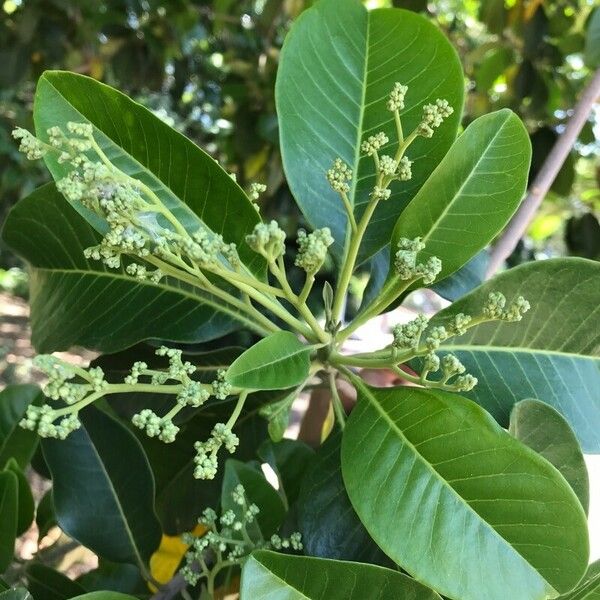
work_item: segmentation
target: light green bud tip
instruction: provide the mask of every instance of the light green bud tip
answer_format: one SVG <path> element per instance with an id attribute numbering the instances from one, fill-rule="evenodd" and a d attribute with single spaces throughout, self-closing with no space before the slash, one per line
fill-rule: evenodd
<path id="1" fill-rule="evenodd" d="M 298 236 L 297 241 L 299 250 L 295 260 L 295 264 L 307 272 L 308 274 L 313 275 L 320 269 L 326 257 L 328 248 L 334 241 L 329 228 L 325 227 L 314 231 L 308 235 L 303 229 L 298 231 Z"/>
<path id="2" fill-rule="evenodd" d="M 251 249 L 265 257 L 269 261 L 274 261 L 285 252 L 285 232 L 281 229 L 276 221 L 273 220 L 269 223 L 258 223 L 254 228 L 253 233 L 246 236 L 246 242 Z"/>
<path id="3" fill-rule="evenodd" d="M 419 315 L 413 320 L 405 324 L 399 324 L 395 326 L 392 331 L 394 339 L 393 344 L 392 342 L 393 347 L 399 350 L 416 349 L 419 343 L 421 335 L 427 327 L 429 322 L 428 318 L 421 314 Z"/>
<path id="4" fill-rule="evenodd" d="M 353 173 L 350 167 L 343 161 L 340 158 L 336 158 L 332 167 L 327 172 L 327 178 L 333 190 L 339 193 L 348 193 L 350 189 L 349 183 L 352 179 Z"/>
<path id="5" fill-rule="evenodd" d="M 401 238 L 398 244 L 398 250 L 395 255 L 395 259 L 394 263 L 396 272 L 400 279 L 405 281 L 413 279 L 422 279 L 424 284 L 429 284 L 433 282 L 441 270 L 442 266 L 440 259 L 434 256 L 430 257 L 423 263 L 417 263 L 416 259 L 418 253 L 426 247 L 419 238 L 409 239 L 405 238 Z"/>

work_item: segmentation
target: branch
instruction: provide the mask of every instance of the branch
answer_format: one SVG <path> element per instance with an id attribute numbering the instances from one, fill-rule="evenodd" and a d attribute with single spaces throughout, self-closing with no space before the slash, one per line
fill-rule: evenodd
<path id="1" fill-rule="evenodd" d="M 600 95 L 600 69 L 598 69 L 583 92 L 563 132 L 558 139 L 529 189 L 526 197 L 491 251 L 486 277 L 490 279 L 511 254 L 526 230 L 569 154 L 589 116 L 596 101 Z"/>

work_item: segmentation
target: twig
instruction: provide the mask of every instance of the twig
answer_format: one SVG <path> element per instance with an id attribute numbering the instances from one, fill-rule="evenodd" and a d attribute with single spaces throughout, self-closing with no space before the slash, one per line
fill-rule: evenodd
<path id="1" fill-rule="evenodd" d="M 600 69 L 598 69 L 583 92 L 563 132 L 558 139 L 529 189 L 526 197 L 491 251 L 486 276 L 490 279 L 511 254 L 524 233 L 559 172 L 563 164 L 576 141 L 579 134 L 586 122 L 595 102 L 600 95 Z"/>
<path id="2" fill-rule="evenodd" d="M 185 589 L 187 585 L 186 581 L 180 573 L 178 573 L 167 583 L 161 586 L 159 590 L 151 597 L 151 600 L 170 600 L 175 597 Z"/>

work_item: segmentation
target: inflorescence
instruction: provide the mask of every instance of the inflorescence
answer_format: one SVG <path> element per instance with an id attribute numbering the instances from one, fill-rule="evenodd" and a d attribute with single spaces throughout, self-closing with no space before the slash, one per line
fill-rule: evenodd
<path id="1" fill-rule="evenodd" d="M 457 391 L 469 391 L 478 383 L 474 376 L 465 373 L 465 367 L 455 355 L 447 353 L 440 358 L 436 353 L 444 342 L 453 337 L 464 335 L 470 327 L 489 321 L 504 321 L 511 322 L 520 321 L 525 313 L 529 310 L 530 304 L 520 295 L 507 307 L 506 297 L 499 292 L 491 292 L 482 308 L 482 315 L 475 317 L 461 313 L 456 314 L 444 325 L 429 326 L 429 319 L 423 315 L 419 315 L 413 320 L 405 324 L 396 325 L 393 329 L 392 356 L 397 362 L 404 362 L 417 357 L 422 357 L 422 370 L 417 382 L 424 385 Z M 441 370 L 441 377 L 434 381 L 426 379 L 429 373 L 436 373 Z M 403 376 L 410 378 L 404 371 Z"/>
<path id="2" fill-rule="evenodd" d="M 303 547 L 300 533 L 294 532 L 287 539 L 275 534 L 268 540 L 263 539 L 260 528 L 254 526 L 260 510 L 257 505 L 249 502 L 244 487 L 239 483 L 231 493 L 234 508 L 226 509 L 219 518 L 213 509 L 205 509 L 198 522 L 206 528 L 206 532 L 198 537 L 191 534 L 184 534 L 183 541 L 190 547 L 185 557 L 187 563 L 180 571 L 188 585 L 196 585 L 204 578 L 212 594 L 217 574 L 225 568 L 242 564 L 252 551 L 258 549 L 268 549 L 301 551 Z"/>
<path id="3" fill-rule="evenodd" d="M 173 443 L 180 429 L 172 420 L 184 407 L 200 408 L 212 397 L 222 400 L 236 393 L 241 397 L 228 423 L 216 423 L 208 440 L 195 442 L 196 453 L 194 477 L 204 479 L 213 479 L 217 470 L 217 453 L 223 445 L 232 454 L 240 442 L 232 430 L 243 406 L 246 395 L 231 387 L 225 370 L 219 370 L 216 379 L 209 383 L 202 383 L 190 377 L 198 370 L 190 362 L 182 360 L 182 351 L 162 346 L 156 350 L 156 356 L 168 358 L 168 367 L 163 370 L 150 369 L 146 362 L 136 361 L 122 383 L 108 383 L 101 368 L 95 367 L 86 369 L 72 365 L 50 355 L 39 355 L 34 360 L 34 364 L 47 375 L 48 381 L 42 390 L 49 399 L 65 404 L 56 408 L 48 404 L 41 406 L 30 405 L 20 425 L 29 430 L 35 431 L 42 437 L 65 439 L 73 431 L 80 428 L 79 411 L 104 396 L 119 393 L 150 393 L 174 395 L 176 403 L 163 417 L 146 407 L 132 417 L 132 424 L 143 431 L 150 437 L 155 437 L 166 443 Z"/>

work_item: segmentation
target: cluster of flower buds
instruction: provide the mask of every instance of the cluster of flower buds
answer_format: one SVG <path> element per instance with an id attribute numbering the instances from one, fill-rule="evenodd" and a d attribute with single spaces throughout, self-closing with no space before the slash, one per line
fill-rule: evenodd
<path id="1" fill-rule="evenodd" d="M 253 233 L 246 236 L 246 242 L 250 248 L 262 256 L 269 262 L 273 262 L 285 252 L 285 240 L 286 236 L 285 232 L 281 229 L 276 221 L 273 220 L 269 223 L 258 223 L 254 228 Z"/>
<path id="2" fill-rule="evenodd" d="M 425 244 L 418 238 L 410 239 L 402 237 L 398 243 L 398 249 L 395 255 L 394 264 L 396 273 L 401 280 L 405 281 L 422 279 L 424 284 L 430 284 L 434 282 L 442 267 L 440 259 L 434 256 L 430 257 L 423 263 L 417 263 L 417 254 L 425 248 Z"/>
<path id="3" fill-rule="evenodd" d="M 232 498 L 237 510 L 228 509 L 219 517 L 212 508 L 205 509 L 198 522 L 206 528 L 206 532 L 198 537 L 190 533 L 182 535 L 182 540 L 189 548 L 186 554 L 186 565 L 179 571 L 189 585 L 197 585 L 203 578 L 207 578 L 222 568 L 223 563 L 231 564 L 240 563 L 255 549 L 292 549 L 300 552 L 303 548 L 300 532 L 294 532 L 287 539 L 275 534 L 268 541 L 263 539 L 258 529 L 249 527 L 255 520 L 260 511 L 257 505 L 249 502 L 244 487 L 239 483 L 232 492 Z"/>
<path id="4" fill-rule="evenodd" d="M 483 313 L 488 319 L 497 320 L 501 320 L 511 322 L 520 321 L 525 313 L 530 309 L 530 303 L 521 296 L 518 297 L 506 308 L 507 301 L 504 295 L 499 292 L 491 292 L 488 296 L 483 308 Z"/>
<path id="5" fill-rule="evenodd" d="M 255 183 L 251 183 L 250 190 L 248 196 L 252 203 L 255 209 L 259 212 L 260 208 L 257 202 L 259 198 L 262 193 L 266 192 L 267 188 L 266 184 Z"/>
<path id="6" fill-rule="evenodd" d="M 392 112 L 400 111 L 404 109 L 405 104 L 404 103 L 405 97 L 408 90 L 408 87 L 396 81 L 389 97 L 387 104 L 387 109 Z"/>
<path id="7" fill-rule="evenodd" d="M 25 416 L 20 422 L 20 426 L 25 429 L 36 432 L 41 438 L 55 438 L 63 440 L 72 432 L 80 428 L 81 424 L 76 414 L 72 413 L 57 419 L 56 411 L 52 409 L 49 405 L 44 405 L 40 407 L 30 405 L 27 409 Z"/>
<path id="8" fill-rule="evenodd" d="M 340 158 L 336 158 L 332 167 L 327 172 L 327 178 L 333 190 L 341 194 L 346 194 L 350 191 L 350 187 L 349 183 L 352 179 L 353 173 L 351 168 Z"/>
<path id="9" fill-rule="evenodd" d="M 370 136 L 362 142 L 361 147 L 361 151 L 365 154 L 369 156 L 373 156 L 377 154 L 380 149 L 386 145 L 389 141 L 388 136 L 384 132 L 380 132 L 375 135 Z"/>
<path id="10" fill-rule="evenodd" d="M 28 160 L 37 160 L 41 158 L 46 154 L 48 147 L 28 131 L 22 128 L 18 127 L 13 130 L 12 135 L 14 139 L 19 141 L 19 151 L 23 153 Z"/>
<path id="11" fill-rule="evenodd" d="M 144 409 L 139 413 L 135 414 L 132 418 L 132 424 L 140 429 L 144 430 L 148 437 L 156 437 L 166 443 L 171 443 L 175 441 L 179 428 L 174 424 L 170 418 L 157 416 L 151 409 Z"/>
<path id="12" fill-rule="evenodd" d="M 295 260 L 296 265 L 304 270 L 308 275 L 313 275 L 320 269 L 324 262 L 327 254 L 328 248 L 334 241 L 329 228 L 325 227 L 314 231 L 308 235 L 302 228 L 298 232 L 298 236 L 297 241 L 299 250 Z"/>
<path id="13" fill-rule="evenodd" d="M 202 442 L 197 441 L 194 446 L 196 453 L 194 459 L 195 467 L 193 475 L 197 479 L 214 479 L 218 470 L 218 461 L 217 454 L 223 445 L 230 454 L 234 453 L 239 443 L 239 439 L 225 423 L 216 423 L 208 440 Z"/>
<path id="14" fill-rule="evenodd" d="M 434 129 L 439 127 L 442 124 L 443 120 L 453 114 L 454 110 L 449 104 L 447 100 L 442 99 L 438 99 L 432 104 L 426 104 L 423 108 L 422 120 L 417 129 L 418 134 L 429 139 L 433 136 Z"/>

